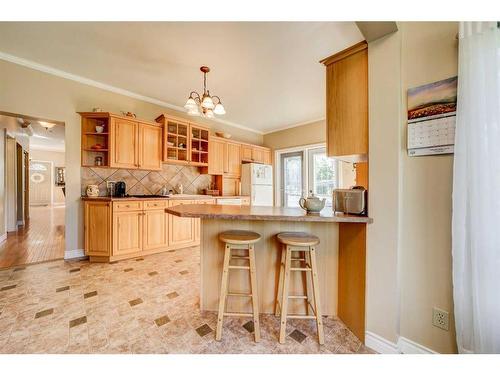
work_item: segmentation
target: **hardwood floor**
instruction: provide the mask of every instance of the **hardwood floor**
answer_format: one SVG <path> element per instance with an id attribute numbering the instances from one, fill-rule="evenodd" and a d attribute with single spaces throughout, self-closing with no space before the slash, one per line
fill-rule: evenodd
<path id="1" fill-rule="evenodd" d="M 16 232 L 8 233 L 7 240 L 0 245 L 0 268 L 5 268 L 60 259 L 64 258 L 65 238 L 65 226 L 64 222 L 65 206 L 47 207 L 38 207 L 32 206 L 30 209 L 30 221 L 26 226 L 21 228 Z"/>

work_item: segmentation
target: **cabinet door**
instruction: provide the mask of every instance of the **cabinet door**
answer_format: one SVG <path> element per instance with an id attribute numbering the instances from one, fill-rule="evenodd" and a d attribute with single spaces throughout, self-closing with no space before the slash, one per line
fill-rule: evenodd
<path id="1" fill-rule="evenodd" d="M 161 170 L 162 156 L 162 127 L 139 123 L 139 164 L 141 169 L 156 170 Z"/>
<path id="2" fill-rule="evenodd" d="M 224 159 L 226 167 L 224 171 L 227 176 L 236 177 L 241 177 L 241 145 L 239 144 L 229 142 L 226 143 Z"/>
<path id="3" fill-rule="evenodd" d="M 194 220 L 195 242 L 199 243 L 201 235 L 200 233 L 201 231 L 201 219 L 197 218 L 199 219 L 192 219 Z M 216 204 L 216 200 L 214 199 L 202 199 L 204 200 L 199 200 L 195 201 L 196 204 L 200 204 L 204 205 L 209 204 Z"/>
<path id="4" fill-rule="evenodd" d="M 142 249 L 143 225 L 142 226 L 143 215 L 143 211 L 133 211 L 131 212 L 119 212 L 113 214 L 113 255 L 120 255 L 140 252 Z"/>
<path id="5" fill-rule="evenodd" d="M 194 220 L 196 219 L 178 217 L 178 216 L 169 214 L 168 232 L 169 246 L 174 247 L 178 245 L 185 245 L 189 244 L 194 243 L 195 239 L 195 227 Z M 169 201 L 169 207 L 185 204 L 191 204 L 191 201 Z"/>
<path id="6" fill-rule="evenodd" d="M 166 212 L 165 214 L 164 209 L 159 210 L 146 210 L 143 220 L 143 250 L 151 250 L 159 248 L 163 248 L 168 246 L 168 236 L 167 232 L 168 228 L 167 223 L 168 218 Z"/>
<path id="7" fill-rule="evenodd" d="M 272 163 L 272 157 L 271 150 L 264 150 L 263 153 L 263 163 L 266 164 L 271 165 Z"/>
<path id="8" fill-rule="evenodd" d="M 89 256 L 110 256 L 111 222 L 111 213 L 110 204 L 107 202 L 85 202 L 84 214 L 85 218 L 84 224 L 85 254 Z"/>
<path id="9" fill-rule="evenodd" d="M 239 189 L 239 185 L 240 179 L 238 178 L 230 178 L 224 177 L 223 182 L 222 196 L 236 196 L 240 194 Z"/>
<path id="10" fill-rule="evenodd" d="M 138 156 L 138 123 L 134 121 L 116 118 L 111 118 L 111 131 L 110 138 L 111 136 L 110 149 L 110 167 L 120 168 L 135 169 L 139 167 Z"/>
<path id="11" fill-rule="evenodd" d="M 368 65 L 367 48 L 336 61 L 327 66 L 327 106 L 326 110 L 327 124 L 327 156 L 343 156 L 362 155 L 368 153 Z"/>
<path id="12" fill-rule="evenodd" d="M 252 150 L 252 158 L 254 162 L 258 163 L 262 163 L 264 162 L 264 158 L 263 151 L 261 148 L 255 147 Z"/>
<path id="13" fill-rule="evenodd" d="M 210 140 L 209 146 L 208 173 L 214 175 L 222 175 L 224 172 L 224 154 L 226 142 L 212 137 Z"/>
<path id="14" fill-rule="evenodd" d="M 242 145 L 241 150 L 241 159 L 245 161 L 252 161 L 252 150 L 253 148 L 249 145 Z"/>

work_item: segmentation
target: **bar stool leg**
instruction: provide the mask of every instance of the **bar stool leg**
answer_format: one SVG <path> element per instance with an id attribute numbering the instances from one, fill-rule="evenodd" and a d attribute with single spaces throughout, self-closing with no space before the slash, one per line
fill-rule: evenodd
<path id="1" fill-rule="evenodd" d="M 254 244 L 250 244 L 248 250 L 249 254 L 250 274 L 251 289 L 253 310 L 253 318 L 254 328 L 255 342 L 260 342 L 260 332 L 259 313 L 258 290 L 256 275 Z"/>
<path id="2" fill-rule="evenodd" d="M 312 282 L 312 275 L 310 275 L 310 272 L 304 272 L 305 280 L 305 294 L 307 298 L 306 300 L 307 302 L 307 315 L 311 315 L 311 307 L 313 302 L 311 294 Z M 310 267 L 311 265 L 311 261 L 310 252 L 308 251 L 304 251 L 304 261 L 306 265 Z"/>
<path id="3" fill-rule="evenodd" d="M 322 319 L 321 310 L 320 294 L 318 278 L 317 269 L 317 264 L 316 260 L 315 247 L 311 245 L 310 250 L 310 256 L 312 272 L 313 287 L 314 303 L 314 311 L 315 309 L 317 327 L 319 344 L 322 345 L 324 344 L 324 335 Z"/>
<path id="4" fill-rule="evenodd" d="M 282 245 L 281 248 L 281 259 L 280 264 L 279 279 L 277 295 L 275 307 L 275 316 L 279 316 L 281 308 L 283 301 L 282 297 L 282 293 L 284 274 L 285 262 L 286 254 L 286 250 L 284 245 Z"/>
<path id="5" fill-rule="evenodd" d="M 219 301 L 218 318 L 216 332 L 216 340 L 219 341 L 221 340 L 223 324 L 223 320 L 228 290 L 229 266 L 231 249 L 230 245 L 226 243 L 225 248 L 224 260 L 223 267 L 223 271 L 221 285 Z"/>
<path id="6" fill-rule="evenodd" d="M 281 321 L 279 343 L 285 343 L 286 331 L 287 314 L 288 306 L 288 292 L 290 279 L 291 257 L 291 250 L 290 246 L 286 245 L 285 268 L 285 273 L 284 278 L 282 298 L 281 317 Z"/>

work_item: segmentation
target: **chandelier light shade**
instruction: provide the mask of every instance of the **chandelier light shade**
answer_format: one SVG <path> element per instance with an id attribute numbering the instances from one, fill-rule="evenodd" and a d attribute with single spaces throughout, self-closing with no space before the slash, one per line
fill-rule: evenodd
<path id="1" fill-rule="evenodd" d="M 204 76 L 203 83 L 203 93 L 201 96 L 198 92 L 194 91 L 191 92 L 186 103 L 184 107 L 189 115 L 196 116 L 203 116 L 207 118 L 213 118 L 217 115 L 224 115 L 226 112 L 221 100 L 218 96 L 214 96 L 210 95 L 209 91 L 206 87 L 206 76 L 209 71 L 210 73 L 210 68 L 203 65 L 200 69 Z"/>

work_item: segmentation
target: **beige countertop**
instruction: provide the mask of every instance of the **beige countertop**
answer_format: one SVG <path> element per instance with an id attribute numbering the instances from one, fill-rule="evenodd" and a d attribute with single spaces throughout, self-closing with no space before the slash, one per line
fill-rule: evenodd
<path id="1" fill-rule="evenodd" d="M 132 197 L 112 197 L 108 196 L 98 197 L 92 197 L 82 196 L 81 199 L 83 200 L 106 201 L 122 201 L 145 200 L 165 200 L 163 199 L 172 200 L 190 200 L 213 199 L 227 199 L 248 198 L 248 196 L 221 196 L 199 195 L 177 194 L 175 195 L 162 197 L 156 196 Z"/>
<path id="2" fill-rule="evenodd" d="M 167 213 L 182 217 L 213 219 L 244 220 L 269 221 L 290 221 L 313 222 L 333 222 L 362 223 L 366 224 L 374 222 L 372 218 L 362 216 L 348 215 L 332 212 L 331 208 L 326 208 L 318 215 L 307 215 L 304 210 L 297 208 L 267 207 L 261 206 L 234 206 L 212 205 L 182 205 L 166 209 Z"/>

